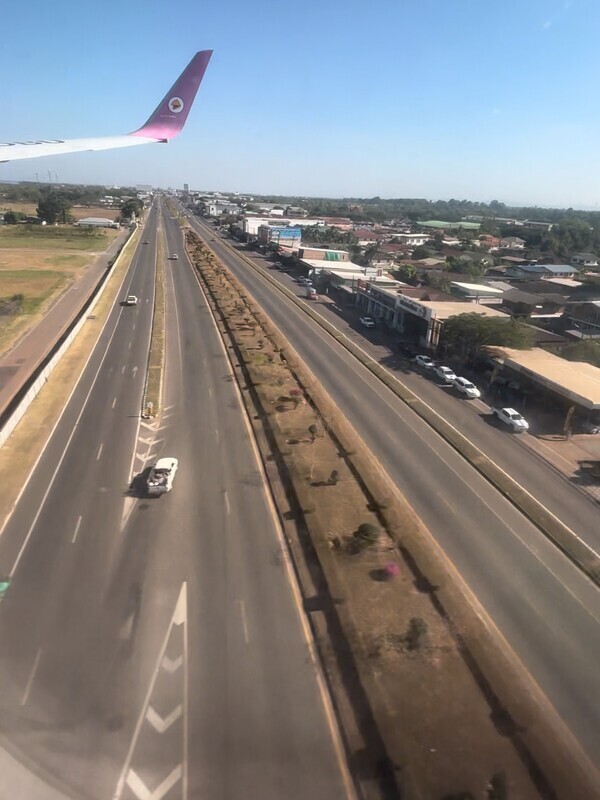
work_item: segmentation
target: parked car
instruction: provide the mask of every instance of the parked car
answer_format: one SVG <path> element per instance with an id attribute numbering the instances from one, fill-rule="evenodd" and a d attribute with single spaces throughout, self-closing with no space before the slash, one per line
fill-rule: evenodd
<path id="1" fill-rule="evenodd" d="M 446 383 L 451 384 L 455 381 L 456 377 L 457 377 L 453 370 L 448 367 L 442 365 L 434 368 L 434 371 L 437 376 Z"/>
<path id="2" fill-rule="evenodd" d="M 514 409 L 507 407 L 503 408 L 492 408 L 492 413 L 494 417 L 508 427 L 514 432 L 526 432 L 529 428 L 529 423 L 523 418 L 521 414 Z"/>
<path id="3" fill-rule="evenodd" d="M 434 368 L 435 364 L 433 360 L 429 356 L 418 354 L 414 359 L 417 365 L 425 368 L 426 369 L 430 369 Z"/>
<path id="4" fill-rule="evenodd" d="M 478 388 L 469 380 L 463 377 L 456 377 L 453 382 L 454 388 L 455 388 L 468 399 L 480 398 L 481 394 Z"/>
<path id="5" fill-rule="evenodd" d="M 137 305 L 138 303 L 138 299 L 137 297 L 133 295 L 128 295 L 124 301 L 124 305 L 128 306 Z"/>
<path id="6" fill-rule="evenodd" d="M 370 317 L 366 316 L 362 316 L 359 320 L 362 325 L 367 328 L 375 328 L 376 326 L 375 320 Z"/>
<path id="7" fill-rule="evenodd" d="M 151 467 L 147 480 L 147 491 L 149 495 L 156 496 L 171 491 L 175 474 L 178 467 L 178 459 L 170 457 L 166 457 L 158 460 L 155 465 Z"/>

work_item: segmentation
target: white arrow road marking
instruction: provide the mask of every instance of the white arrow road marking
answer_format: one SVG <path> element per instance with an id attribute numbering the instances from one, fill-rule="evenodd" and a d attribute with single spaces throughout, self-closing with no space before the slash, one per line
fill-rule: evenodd
<path id="1" fill-rule="evenodd" d="M 149 705 L 146 714 L 146 719 L 155 730 L 162 734 L 172 726 L 179 718 L 182 714 L 182 706 L 180 703 L 167 717 L 163 718 Z"/>
<path id="2" fill-rule="evenodd" d="M 161 665 L 165 671 L 166 671 L 170 674 L 174 674 L 181 666 L 183 662 L 183 656 L 180 655 L 177 659 L 173 660 L 169 659 L 166 655 L 162 660 Z"/>
<path id="3" fill-rule="evenodd" d="M 160 800 L 181 777 L 183 777 L 183 797 L 187 797 L 187 741 L 188 731 L 187 710 L 188 706 L 187 645 L 187 583 L 183 581 L 172 617 L 170 621 L 161 646 L 153 673 L 127 754 L 124 765 L 118 780 L 113 799 L 118 800 L 122 797 L 126 782 L 140 800 L 151 798 L 155 800 Z M 130 767 L 131 762 L 150 701 L 171 634 L 174 625 L 179 626 L 184 623 L 184 679 L 183 718 L 184 730 L 183 741 L 184 765 L 179 765 L 163 783 L 152 794 Z"/>
<path id="4" fill-rule="evenodd" d="M 152 792 L 146 786 L 133 769 L 129 769 L 126 782 L 129 787 L 139 800 L 161 800 L 181 778 L 182 774 L 182 768 L 179 764 L 162 783 Z"/>
<path id="5" fill-rule="evenodd" d="M 134 366 L 132 369 L 133 376 L 134 380 L 138 371 L 138 366 Z"/>

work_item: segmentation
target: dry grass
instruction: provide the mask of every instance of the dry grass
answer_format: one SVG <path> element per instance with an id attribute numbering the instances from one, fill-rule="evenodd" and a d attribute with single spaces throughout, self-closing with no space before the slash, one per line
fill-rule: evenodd
<path id="1" fill-rule="evenodd" d="M 55 254 L 57 250 L 79 252 L 84 251 L 92 253 L 103 252 L 118 234 L 117 229 L 92 229 L 63 226 L 17 225 L 15 226 L 3 226 L 0 230 L 0 252 L 6 249 L 11 249 L 45 251 L 50 255 Z"/>
<path id="2" fill-rule="evenodd" d="M 154 313 L 148 364 L 145 398 L 145 409 L 152 403 L 153 414 L 159 414 L 161 402 L 165 347 L 165 306 L 164 283 L 164 254 L 165 250 L 164 233 L 160 227 L 157 244 L 156 275 Z"/>
<path id="3" fill-rule="evenodd" d="M 111 209 L 100 206 L 91 206 L 87 207 L 79 206 L 73 206 L 70 212 L 71 216 L 77 220 L 87 217 L 101 217 L 115 220 L 120 213 L 120 209 Z M 29 216 L 37 216 L 37 203 L 15 202 L 4 202 L 0 204 L 0 214 L 4 214 L 7 211 L 11 210 L 15 212 L 20 212 Z"/>

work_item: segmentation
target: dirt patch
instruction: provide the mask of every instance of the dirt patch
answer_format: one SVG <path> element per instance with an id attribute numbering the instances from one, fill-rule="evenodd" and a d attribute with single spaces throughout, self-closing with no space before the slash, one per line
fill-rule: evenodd
<path id="1" fill-rule="evenodd" d="M 191 232 L 187 234 L 188 250 L 212 303 L 221 330 L 232 349 L 244 395 L 253 411 L 255 429 L 282 518 L 293 519 L 297 536 L 294 550 L 299 572 L 309 574 L 311 585 L 303 584 L 306 606 L 338 709 L 345 705 L 344 694 L 348 692 L 354 706 L 355 732 L 345 728 L 350 763 L 362 789 L 376 782 L 382 796 L 441 798 L 461 795 L 533 798 L 554 796 L 521 740 L 519 727 L 475 678 L 455 626 L 440 603 L 436 584 L 424 576 L 411 552 L 411 543 L 426 536 L 407 504 L 392 496 L 372 467 L 359 439 L 339 417 L 333 403 L 316 384 L 309 371 L 233 278 Z M 448 580 L 444 567 L 438 564 L 438 576 Z M 489 785 L 499 786 L 497 795 L 490 794 Z"/>

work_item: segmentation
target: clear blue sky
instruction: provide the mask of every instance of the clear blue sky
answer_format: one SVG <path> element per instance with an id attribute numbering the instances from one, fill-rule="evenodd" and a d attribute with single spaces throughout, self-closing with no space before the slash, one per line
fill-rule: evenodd
<path id="1" fill-rule="evenodd" d="M 0 140 L 105 135 L 127 132 L 141 125 L 196 50 L 212 48 L 215 52 L 183 134 L 170 144 L 0 164 L 0 180 L 47 178 L 48 168 L 62 181 L 183 186 L 263 193 L 342 196 L 462 198 L 548 205 L 596 207 L 600 193 L 600 104 L 599 81 L 600 1 L 591 0 L 305 0 L 301 3 L 181 0 L 121 1 L 30 0 L 4 3 L 0 53 Z"/>

